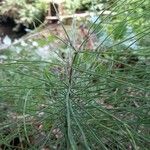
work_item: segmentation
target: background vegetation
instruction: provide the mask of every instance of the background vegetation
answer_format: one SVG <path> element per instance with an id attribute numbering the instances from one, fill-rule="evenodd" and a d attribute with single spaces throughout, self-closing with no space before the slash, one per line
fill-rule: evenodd
<path id="1" fill-rule="evenodd" d="M 45 18 L 45 14 L 47 10 L 48 6 L 47 3 L 46 3 L 41 0 L 18 0 L 20 1 L 12 0 L 4 0 L 1 5 L 0 8 L 0 15 L 4 16 L 4 17 L 12 19 L 16 25 L 20 25 L 20 24 L 26 27 L 27 28 L 34 28 L 39 24 L 41 24 Z"/>

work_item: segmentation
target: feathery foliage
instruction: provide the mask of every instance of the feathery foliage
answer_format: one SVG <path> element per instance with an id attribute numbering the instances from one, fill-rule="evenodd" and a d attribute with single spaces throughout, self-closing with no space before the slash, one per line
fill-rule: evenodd
<path id="1" fill-rule="evenodd" d="M 55 54 L 55 58 L 48 60 L 42 60 L 38 57 L 33 57 L 35 52 L 35 48 L 28 46 L 22 48 L 21 52 L 13 54 L 8 49 L 7 59 L 4 59 L 0 65 L 0 101 L 1 105 L 0 142 L 2 149 L 29 149 L 34 150 L 45 148 L 55 150 L 109 150 L 124 150 L 128 149 L 141 150 L 148 150 L 150 146 L 150 132 L 149 128 L 150 122 L 149 115 L 150 103 L 149 99 L 150 95 L 150 47 L 142 43 L 142 39 L 147 36 L 150 37 L 150 27 L 147 23 L 147 19 L 144 20 L 145 10 L 139 12 L 140 16 L 135 16 L 135 11 L 140 9 L 149 0 L 119 0 L 106 8 L 117 14 L 100 17 L 101 15 L 93 22 L 89 25 L 87 34 L 78 46 L 78 41 L 76 27 L 76 20 L 74 19 L 72 26 L 72 32 L 66 31 L 63 25 L 67 40 L 60 37 L 59 38 L 65 47 L 50 47 L 50 51 Z M 87 46 L 91 39 L 94 44 L 92 49 Z M 144 28 L 140 28 L 139 19 L 143 20 Z M 64 49 L 64 56 L 62 57 L 61 49 Z M 141 30 L 136 30 L 138 25 Z M 130 9 L 131 5 L 134 8 Z"/>

